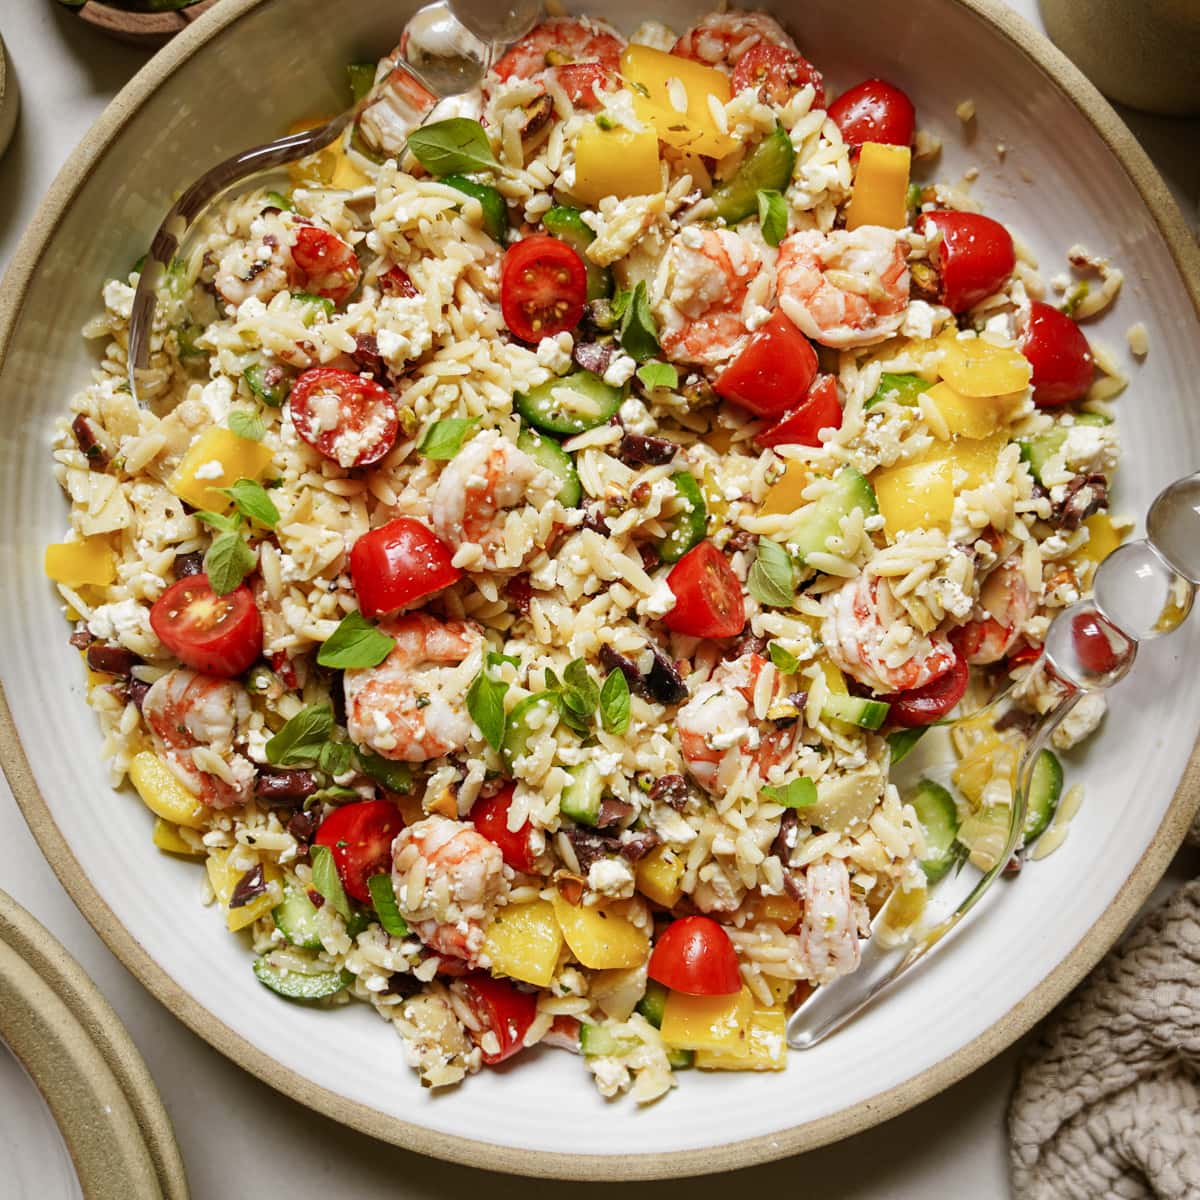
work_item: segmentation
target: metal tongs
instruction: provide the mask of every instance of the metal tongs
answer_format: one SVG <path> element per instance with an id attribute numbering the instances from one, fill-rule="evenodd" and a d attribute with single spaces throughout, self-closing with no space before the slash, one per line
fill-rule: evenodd
<path id="1" fill-rule="evenodd" d="M 949 913 L 934 923 L 898 935 L 892 907 L 900 904 L 900 888 L 893 891 L 873 919 L 871 936 L 863 943 L 859 969 L 816 989 L 789 1017 L 786 1040 L 793 1049 L 809 1049 L 837 1030 L 948 938 L 982 899 L 1009 862 L 1022 839 L 1034 764 L 1054 731 L 1087 692 L 1103 692 L 1121 680 L 1132 669 L 1139 642 L 1172 632 L 1188 617 L 1200 578 L 1200 471 L 1168 486 L 1154 501 L 1147 517 L 1147 537 L 1120 546 L 1097 567 L 1091 598 L 1060 611 L 1049 627 L 1042 652 L 1032 671 L 1041 672 L 1056 699 L 1031 732 L 1017 770 L 1006 844 L 992 867 L 979 877 Z M 977 720 L 1009 703 L 1018 684 L 1012 684 L 984 708 L 958 720 Z M 937 891 L 955 888 L 950 875 Z M 959 893 L 972 877 L 958 876 Z"/>

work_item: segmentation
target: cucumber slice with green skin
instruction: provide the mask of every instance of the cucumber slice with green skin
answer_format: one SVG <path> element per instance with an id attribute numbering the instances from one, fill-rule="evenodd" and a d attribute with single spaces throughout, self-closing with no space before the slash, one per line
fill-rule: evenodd
<path id="1" fill-rule="evenodd" d="M 252 393 L 265 404 L 271 407 L 280 408 L 286 399 L 291 387 L 291 380 L 285 375 L 274 383 L 266 383 L 268 367 L 262 363 L 253 363 L 243 371 L 243 376 Z"/>
<path id="2" fill-rule="evenodd" d="M 361 908 L 354 906 L 351 912 L 350 918 L 345 924 L 347 936 L 353 940 L 368 928 L 373 918 L 372 914 Z"/>
<path id="3" fill-rule="evenodd" d="M 264 198 L 270 206 L 278 208 L 282 211 L 294 211 L 294 206 L 290 198 L 286 195 L 277 191 L 267 191 Z"/>
<path id="4" fill-rule="evenodd" d="M 886 719 L 891 705 L 886 702 L 830 692 L 822 708 L 822 716 L 826 719 L 836 719 L 867 730 L 878 730 Z"/>
<path id="5" fill-rule="evenodd" d="M 791 180 L 795 159 L 795 151 L 788 135 L 781 127 L 777 128 L 765 138 L 744 161 L 732 178 L 715 189 L 711 196 L 716 215 L 731 226 L 750 216 L 758 214 L 758 192 L 763 189 L 784 192 Z"/>
<path id="6" fill-rule="evenodd" d="M 879 386 L 864 405 L 864 409 L 869 409 L 876 404 L 887 401 L 907 406 L 917 406 L 920 394 L 932 387 L 931 383 L 917 375 L 911 374 L 898 374 L 885 372 L 881 374 Z"/>
<path id="7" fill-rule="evenodd" d="M 350 63 L 346 68 L 353 103 L 357 103 L 364 99 L 374 85 L 376 70 L 376 63 Z"/>
<path id="8" fill-rule="evenodd" d="M 857 469 L 848 466 L 841 469 L 834 478 L 832 488 L 814 504 L 803 522 L 789 539 L 788 548 L 794 548 L 803 561 L 807 562 L 807 556 L 814 553 L 825 553 L 827 540 L 840 532 L 840 521 L 856 508 L 861 509 L 866 517 L 877 515 L 878 508 L 874 491 L 869 481 Z"/>
<path id="9" fill-rule="evenodd" d="M 569 768 L 570 781 L 563 789 L 560 799 L 560 812 L 578 824 L 594 827 L 598 819 L 604 792 L 603 778 L 599 770 L 590 761 Z"/>
<path id="10" fill-rule="evenodd" d="M 285 892 L 283 901 L 272 910 L 272 916 L 277 927 L 291 945 L 306 949 L 320 949 L 322 944 L 316 928 L 317 909 L 303 888 L 288 887 Z"/>
<path id="11" fill-rule="evenodd" d="M 561 435 L 575 435 L 604 424 L 617 412 L 623 399 L 623 389 L 610 386 L 592 372 L 580 370 L 561 378 L 553 378 L 525 393 L 517 393 L 514 397 L 515 406 L 523 419 L 540 431 Z"/>
<path id="12" fill-rule="evenodd" d="M 613 292 L 613 279 L 611 271 L 592 262 L 586 256 L 586 248 L 595 238 L 595 232 L 583 222 L 581 210 L 566 206 L 556 206 L 547 211 L 542 218 L 542 224 L 546 232 L 570 245 L 577 252 L 584 263 L 587 274 L 587 297 L 588 301 L 610 297 Z"/>
<path id="13" fill-rule="evenodd" d="M 690 1069 L 694 1067 L 695 1057 L 695 1051 L 689 1050 L 666 1048 L 666 1055 L 669 1066 L 674 1070 Z"/>
<path id="14" fill-rule="evenodd" d="M 1023 835 L 1025 845 L 1033 842 L 1046 830 L 1057 808 L 1063 789 L 1063 770 L 1060 762 L 1051 750 L 1043 749 L 1035 761 L 1031 774 Z"/>
<path id="15" fill-rule="evenodd" d="M 483 213 L 483 225 L 486 232 L 497 242 L 503 244 L 508 230 L 508 216 L 506 204 L 500 192 L 493 186 L 477 182 L 461 175 L 448 175 L 441 178 L 440 182 L 480 202 Z"/>
<path id="16" fill-rule="evenodd" d="M 283 971 L 273 966 L 264 958 L 257 958 L 253 965 L 254 972 L 260 983 L 282 996 L 293 1000 L 310 1001 L 322 999 L 334 995 L 343 990 L 353 981 L 353 974 L 346 970 L 322 972 L 312 975 Z"/>
<path id="17" fill-rule="evenodd" d="M 507 716 L 504 739 L 501 748 L 501 754 L 510 772 L 515 761 L 527 753 L 529 740 L 534 736 L 551 732 L 557 724 L 559 709 L 557 697 L 547 692 L 541 692 L 525 698 L 519 702 Z"/>
<path id="18" fill-rule="evenodd" d="M 684 506 L 669 521 L 667 536 L 658 544 L 658 551 L 663 563 L 675 563 L 704 538 L 707 527 L 707 511 L 705 501 L 699 485 L 690 472 L 678 472 L 670 477 Z"/>
<path id="19" fill-rule="evenodd" d="M 305 305 L 306 311 L 302 319 L 306 326 L 312 326 L 319 312 L 327 321 L 335 311 L 335 303 L 331 298 L 305 293 L 291 293 L 292 299 Z"/>
<path id="20" fill-rule="evenodd" d="M 668 994 L 668 989 L 662 984 L 650 979 L 647 985 L 646 993 L 636 1006 L 636 1011 L 656 1028 L 661 1028 Z"/>
<path id="21" fill-rule="evenodd" d="M 637 1048 L 637 1041 L 619 1038 L 602 1025 L 582 1024 L 580 1031 L 580 1050 L 585 1057 L 606 1056 L 618 1056 L 628 1053 Z"/>
<path id="22" fill-rule="evenodd" d="M 356 756 L 363 772 L 389 791 L 400 794 L 408 794 L 412 789 L 413 776 L 410 764 L 386 759 L 360 747 L 356 747 Z"/>
<path id="23" fill-rule="evenodd" d="M 1051 429 L 1027 439 L 1018 440 L 1021 457 L 1029 466 L 1032 474 L 1038 482 L 1042 483 L 1042 472 L 1047 462 L 1061 450 L 1066 441 L 1071 426 L 1060 424 Z M 1099 414 L 1083 412 L 1075 414 L 1075 424 L 1089 426 L 1102 426 L 1112 423 L 1109 419 Z"/>
<path id="24" fill-rule="evenodd" d="M 578 507 L 582 497 L 582 486 L 572 457 L 560 447 L 559 443 L 528 428 L 522 428 L 517 441 L 518 448 L 527 454 L 540 466 L 549 470 L 562 481 L 562 486 L 556 498 L 566 508 Z"/>
<path id="25" fill-rule="evenodd" d="M 922 826 L 926 843 L 926 857 L 919 863 L 930 883 L 936 883 L 946 874 L 956 860 L 955 841 L 959 826 L 958 812 L 954 801 L 947 789 L 928 779 L 922 779 L 906 799 L 913 807 Z"/>

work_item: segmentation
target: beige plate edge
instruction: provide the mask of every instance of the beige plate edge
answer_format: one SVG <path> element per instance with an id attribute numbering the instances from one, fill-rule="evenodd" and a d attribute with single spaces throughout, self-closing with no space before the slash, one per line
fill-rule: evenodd
<path id="1" fill-rule="evenodd" d="M 131 972 L 184 1023 L 235 1062 L 289 1097 L 372 1136 L 437 1158 L 518 1175 L 585 1180 L 651 1179 L 712 1173 L 775 1160 L 839 1140 L 893 1117 L 945 1089 L 1001 1052 L 1040 1019 L 1080 981 L 1118 937 L 1159 880 L 1181 842 L 1200 803 L 1200 739 L 1157 834 L 1109 907 L 1057 967 L 988 1031 L 922 1073 L 852 1109 L 771 1134 L 699 1150 L 624 1156 L 581 1155 L 525 1150 L 445 1134 L 387 1116 L 308 1081 L 263 1053 L 204 1009 L 151 958 L 105 904 L 68 847 L 37 787 L 0 689 L 0 762 L 31 830 L 64 887 L 103 940 Z M 0 288 L 0 365 L 35 264 L 77 188 L 126 120 L 147 102 L 173 69 L 219 32 L 232 25 L 264 0 L 224 0 L 155 56 L 115 98 L 64 165 L 21 242 Z M 1123 166 L 1150 211 L 1174 258 L 1200 319 L 1200 251 L 1168 189 L 1141 147 L 1102 96 L 1054 45 L 997 0 L 947 0 L 969 10 L 1020 49 L 1091 121 Z"/>

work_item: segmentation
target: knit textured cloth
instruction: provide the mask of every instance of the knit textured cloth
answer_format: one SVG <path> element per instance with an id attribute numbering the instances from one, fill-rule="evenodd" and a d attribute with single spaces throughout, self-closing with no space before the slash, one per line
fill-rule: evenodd
<path id="1" fill-rule="evenodd" d="M 1047 1021 L 1023 1063 L 1009 1113 L 1012 1194 L 1020 1200 L 1106 1200 L 1110 1198 L 1200 1199 L 1200 880 L 1184 885 L 1161 907 L 1147 916 Z M 1200 845 L 1200 817 L 1188 839 Z"/>

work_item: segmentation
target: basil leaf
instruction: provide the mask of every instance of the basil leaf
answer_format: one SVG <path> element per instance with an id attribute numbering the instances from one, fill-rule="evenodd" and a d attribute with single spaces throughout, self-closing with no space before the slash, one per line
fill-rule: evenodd
<path id="1" fill-rule="evenodd" d="M 673 365 L 656 361 L 652 361 L 638 368 L 636 373 L 639 379 L 647 389 L 666 388 L 673 389 L 678 386 L 678 372 Z"/>
<path id="2" fill-rule="evenodd" d="M 359 747 L 357 753 L 359 764 L 364 774 L 378 783 L 388 791 L 399 794 L 408 794 L 412 788 L 412 769 L 408 763 L 390 760 Z"/>
<path id="3" fill-rule="evenodd" d="M 925 726 L 898 730 L 888 735 L 887 739 L 891 752 L 890 761 L 893 766 L 903 760 L 915 747 L 929 727 Z"/>
<path id="4" fill-rule="evenodd" d="M 379 919 L 379 923 L 388 935 L 402 938 L 408 936 L 409 928 L 399 909 L 390 875 L 381 873 L 370 877 L 367 882 L 372 904 Z"/>
<path id="5" fill-rule="evenodd" d="M 780 192 L 772 189 L 760 189 L 757 193 L 758 208 L 761 231 L 768 245 L 775 247 L 786 237 L 788 228 L 788 211 L 786 202 Z"/>
<path id="6" fill-rule="evenodd" d="M 621 310 L 621 320 L 618 337 L 623 349 L 638 362 L 644 362 L 660 350 L 657 332 L 657 326 L 649 305 L 646 283 L 642 281 L 638 283 L 632 293 L 625 293 L 626 299 L 622 302 L 618 296 L 618 305 Z"/>
<path id="7" fill-rule="evenodd" d="M 342 885 L 331 850 L 327 846 L 315 844 L 310 849 L 312 885 L 324 898 L 327 903 L 346 921 L 350 921 L 350 905 Z"/>
<path id="8" fill-rule="evenodd" d="M 321 748 L 317 758 L 317 767 L 331 777 L 344 775 L 353 765 L 353 748 L 346 742 L 328 741 Z"/>
<path id="9" fill-rule="evenodd" d="M 340 669 L 373 668 L 384 661 L 395 645 L 395 640 L 385 634 L 363 616 L 361 612 L 355 611 L 346 615 L 318 651 L 317 662 L 322 666 Z"/>
<path id="10" fill-rule="evenodd" d="M 599 701 L 602 721 L 606 731 L 619 735 L 625 733 L 629 727 L 631 702 L 628 681 L 621 670 L 615 668 L 608 675 L 601 689 Z"/>
<path id="11" fill-rule="evenodd" d="M 493 153 L 485 131 L 478 121 L 460 117 L 441 121 L 420 127 L 410 134 L 407 141 L 408 149 L 421 164 L 435 176 L 482 171 L 498 171 L 500 167 Z"/>
<path id="12" fill-rule="evenodd" d="M 466 699 L 469 714 L 490 746 L 497 751 L 504 739 L 506 716 L 503 704 L 503 698 L 509 687 L 508 683 L 492 680 L 486 666 L 473 680 L 468 690 Z"/>
<path id="13" fill-rule="evenodd" d="M 247 440 L 258 442 L 262 441 L 266 431 L 265 423 L 257 413 L 239 409 L 230 411 L 227 420 L 228 428 L 237 436 Z"/>
<path id="14" fill-rule="evenodd" d="M 242 523 L 240 514 L 227 515 L 204 510 L 197 510 L 193 515 L 198 519 L 216 529 L 223 532 L 235 532 L 239 530 Z"/>
<path id="15" fill-rule="evenodd" d="M 224 595 L 236 589 L 257 564 L 257 554 L 238 533 L 230 531 L 220 534 L 213 542 L 204 556 L 204 569 L 213 590 L 217 595 Z"/>
<path id="16" fill-rule="evenodd" d="M 789 781 L 786 785 L 765 787 L 760 790 L 760 796 L 788 808 L 796 809 L 809 807 L 816 803 L 818 797 L 815 782 L 808 778 L 800 778 Z"/>
<path id="17" fill-rule="evenodd" d="M 769 658 L 779 671 L 785 674 L 792 674 L 798 669 L 800 660 L 795 655 L 788 651 L 779 644 L 774 642 L 769 644 L 768 649 Z"/>
<path id="18" fill-rule="evenodd" d="M 795 570 L 787 551 L 777 543 L 767 538 L 760 538 L 757 545 L 757 555 L 748 575 L 747 586 L 749 593 L 765 606 L 786 607 L 792 604 L 795 593 Z"/>
<path id="19" fill-rule="evenodd" d="M 230 497 L 239 513 L 267 528 L 273 528 L 280 518 L 278 510 L 264 488 L 256 481 L 246 478 L 240 478 L 229 488 L 218 489 L 224 494 Z"/>
<path id="20" fill-rule="evenodd" d="M 276 766 L 292 766 L 316 762 L 325 743 L 329 740 L 334 724 L 332 708 L 329 704 L 307 706 L 291 719 L 266 743 L 265 751 L 268 762 Z"/>
<path id="21" fill-rule="evenodd" d="M 417 453 L 432 460 L 449 460 L 455 457 L 468 433 L 478 422 L 473 418 L 448 418 L 438 421 L 429 427 L 417 448 Z"/>
<path id="22" fill-rule="evenodd" d="M 489 667 L 498 666 L 502 664 L 508 664 L 516 668 L 520 668 L 521 662 L 520 656 L 508 655 L 493 651 L 489 651 L 487 658 L 487 663 Z"/>

